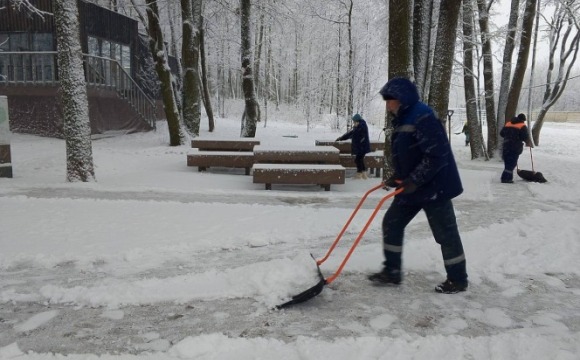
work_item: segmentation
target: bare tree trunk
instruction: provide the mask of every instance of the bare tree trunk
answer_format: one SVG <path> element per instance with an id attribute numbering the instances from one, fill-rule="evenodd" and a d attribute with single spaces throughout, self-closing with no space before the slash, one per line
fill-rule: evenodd
<path id="1" fill-rule="evenodd" d="M 388 69 L 388 78 L 390 79 L 396 76 L 400 76 L 407 77 L 412 79 L 413 74 L 409 72 L 409 65 L 412 64 L 412 55 L 409 51 L 410 47 L 409 45 L 412 19 L 411 19 L 413 0 L 389 1 L 389 32 Z"/>
<path id="2" fill-rule="evenodd" d="M 149 47 L 155 63 L 155 69 L 159 78 L 161 91 L 169 134 L 170 140 L 170 146 L 177 146 L 182 145 L 184 139 L 180 124 L 180 115 L 174 90 L 172 86 L 172 76 L 168 62 L 167 53 L 165 46 L 163 34 L 159 21 L 159 10 L 156 0 L 148 1 L 146 7 L 146 15 L 142 14 L 134 0 L 131 1 L 147 31 L 149 38 Z"/>
<path id="3" fill-rule="evenodd" d="M 177 42 L 178 44 L 178 37 L 176 33 L 174 21 L 173 18 L 178 16 L 175 14 L 174 3 L 170 2 L 167 7 L 170 32 L 171 38 L 169 44 L 171 50 L 170 52 L 173 56 L 178 57 L 179 52 Z M 176 93 L 181 93 L 182 89 L 183 71 L 181 61 L 177 61 L 177 75 L 175 81 L 177 90 Z"/>
<path id="4" fill-rule="evenodd" d="M 495 91 L 493 65 L 493 56 L 490 37 L 489 24 L 489 6 L 485 0 L 477 0 L 477 4 L 479 12 L 479 21 L 481 36 L 483 59 L 483 71 L 485 95 L 485 102 L 487 126 L 488 133 L 487 152 L 488 156 L 492 158 L 497 148 L 498 140 L 496 135 L 498 132 L 495 104 Z"/>
<path id="5" fill-rule="evenodd" d="M 537 0 L 537 7 L 535 17 L 533 40 L 532 61 L 528 85 L 527 112 L 527 125 L 528 129 L 531 129 L 532 111 L 532 94 L 534 86 L 535 69 L 536 65 L 537 51 L 538 36 L 540 15 L 541 0 Z"/>
<path id="6" fill-rule="evenodd" d="M 504 115 L 506 119 L 515 116 L 518 106 L 519 99 L 526 70 L 529 56 L 533 25 L 536 8 L 536 0 L 526 0 L 526 6 L 523 19 L 522 27 L 522 31 L 520 39 L 520 45 L 518 53 L 518 57 L 506 105 L 506 109 Z"/>
<path id="7" fill-rule="evenodd" d="M 254 83 L 256 90 L 256 94 L 258 98 L 262 92 L 260 90 L 261 86 L 260 85 L 260 75 L 261 57 L 264 32 L 264 17 L 265 12 L 262 5 L 259 10 L 260 12 L 258 30 L 258 35 L 255 40 L 256 47 L 255 45 L 254 67 L 255 71 L 254 72 Z"/>
<path id="8" fill-rule="evenodd" d="M 483 138 L 478 119 L 477 108 L 477 95 L 474 77 L 473 51 L 475 42 L 475 35 L 473 29 L 474 20 L 473 17 L 474 11 L 473 0 L 463 0 L 463 55 L 464 64 L 463 68 L 464 76 L 465 99 L 468 124 L 468 132 L 470 140 L 471 152 L 471 158 L 476 159 L 486 155 L 483 150 Z"/>
<path id="9" fill-rule="evenodd" d="M 255 98 L 252 70 L 252 58 L 250 24 L 251 0 L 241 0 L 240 7 L 241 41 L 241 54 L 242 76 L 242 86 L 245 98 L 245 109 L 244 113 L 245 117 L 244 126 L 242 130 L 242 137 L 255 137 L 256 131 L 256 125 L 259 120 L 259 106 Z"/>
<path id="10" fill-rule="evenodd" d="M 178 42 L 178 38 L 177 33 L 175 29 L 175 24 L 174 19 L 177 18 L 175 7 L 175 2 L 168 3 L 166 8 L 169 25 L 170 33 L 170 40 L 168 46 L 168 55 L 172 55 L 179 59 Z M 171 76 L 172 86 L 175 95 L 176 103 L 179 114 L 179 118 L 182 119 L 183 118 L 182 99 L 180 95 L 183 91 L 183 70 L 181 61 L 177 61 L 177 72 L 176 76 Z"/>
<path id="11" fill-rule="evenodd" d="M 221 38 L 220 41 L 218 61 L 217 67 L 218 71 L 217 77 L 218 109 L 218 113 L 220 117 L 224 118 L 226 117 L 225 104 L 225 100 L 227 93 L 227 86 L 226 73 L 227 75 L 226 66 L 226 42 L 224 38 Z"/>
<path id="12" fill-rule="evenodd" d="M 192 0 L 181 0 L 182 30 L 182 59 L 184 75 L 183 78 L 183 91 L 182 95 L 183 111 L 183 121 L 185 128 L 191 137 L 199 137 L 201 110 L 201 106 L 199 66 L 199 27 L 201 15 L 201 0 L 195 0 L 192 4 Z"/>
<path id="13" fill-rule="evenodd" d="M 208 80 L 208 76 L 206 62 L 205 39 L 205 32 L 202 25 L 200 29 L 200 50 L 201 76 L 202 93 L 203 97 L 204 106 L 208 118 L 208 122 L 209 132 L 214 132 L 215 124 L 210 92 Z"/>
<path id="14" fill-rule="evenodd" d="M 336 107 L 337 121 L 336 128 L 339 129 L 340 127 L 340 118 L 342 114 L 341 92 L 341 88 L 340 84 L 341 80 L 341 54 L 342 50 L 341 27 L 338 23 L 338 46 L 337 53 L 338 51 L 337 62 L 337 66 L 336 89 Z"/>
<path id="15" fill-rule="evenodd" d="M 349 1 L 347 14 L 348 22 L 347 26 L 348 32 L 348 44 L 349 48 L 348 59 L 348 71 L 347 108 L 347 120 L 350 124 L 353 111 L 354 72 L 353 63 L 353 51 L 352 28 L 352 19 L 353 1 L 351 0 Z"/>
<path id="16" fill-rule="evenodd" d="M 295 30 L 294 65 L 293 76 L 291 86 L 291 97 L 290 101 L 294 104 L 298 104 L 299 90 L 299 74 L 300 76 L 299 67 L 299 58 L 300 48 L 299 37 L 298 24 L 296 24 L 294 28 Z"/>
<path id="17" fill-rule="evenodd" d="M 426 99 L 427 89 L 428 89 L 427 82 L 429 69 L 430 65 L 431 31 L 433 4 L 433 0 L 415 0 L 413 19 L 413 62 L 415 83 L 422 99 Z"/>
<path id="18" fill-rule="evenodd" d="M 411 35 L 412 7 L 413 3 L 412 0 L 389 1 L 389 8 L 388 71 L 388 79 L 398 76 L 402 76 L 412 78 L 412 74 L 409 73 L 410 67 L 412 60 L 409 43 L 412 39 Z M 393 169 L 391 144 L 391 140 L 393 131 L 392 116 L 385 110 L 385 143 L 384 152 L 385 164 L 383 170 L 383 177 L 388 179 L 393 173 Z"/>
<path id="19" fill-rule="evenodd" d="M 59 91 L 64 120 L 64 136 L 66 143 L 67 169 L 67 182 L 91 182 L 95 180 L 92 152 L 91 131 L 87 93 L 82 60 L 82 52 L 80 43 L 79 14 L 76 1 L 60 0 L 54 0 L 54 16 L 57 40 L 58 62 L 58 72 L 60 83 Z"/>
<path id="20" fill-rule="evenodd" d="M 271 27 L 272 26 L 268 25 L 266 37 L 267 37 L 266 62 L 264 76 L 265 80 L 264 91 L 264 117 L 263 115 L 264 129 L 267 125 L 268 115 L 268 103 L 272 95 L 271 89 L 272 67 L 272 46 Z"/>
<path id="21" fill-rule="evenodd" d="M 432 77 L 429 93 L 429 103 L 443 122 L 445 121 L 448 108 L 449 94 L 453 64 L 455 53 L 456 30 L 461 6 L 461 1 L 453 0 L 442 0 L 440 5 L 439 22 L 435 47 L 435 51 L 438 60 L 433 62 Z"/>
<path id="22" fill-rule="evenodd" d="M 518 18 L 519 16 L 519 0 L 511 0 L 510 13 L 502 63 L 502 69 L 500 81 L 500 87 L 498 99 L 497 118 L 497 122 L 498 126 L 496 130 L 495 136 L 497 147 L 498 150 L 501 146 L 499 131 L 504 125 L 506 121 L 505 113 L 510 85 L 512 66 L 512 58 L 515 47 Z M 493 134 L 489 133 L 488 136 L 488 147 L 491 151 L 490 145 Z"/>

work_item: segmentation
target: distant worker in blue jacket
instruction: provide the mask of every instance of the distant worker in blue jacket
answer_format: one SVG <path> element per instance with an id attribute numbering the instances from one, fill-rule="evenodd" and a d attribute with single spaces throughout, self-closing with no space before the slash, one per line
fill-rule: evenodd
<path id="1" fill-rule="evenodd" d="M 531 147 L 531 142 L 528 129 L 525 123 L 526 117 L 522 112 L 516 117 L 514 117 L 511 121 L 507 122 L 500 132 L 500 134 L 503 138 L 503 144 L 502 155 L 504 162 L 504 170 L 501 176 L 501 183 L 513 183 L 513 171 L 516 167 L 520 155 L 523 151 L 523 144 L 526 143 L 526 145 Z"/>
<path id="2" fill-rule="evenodd" d="M 469 130 L 467 121 L 466 121 L 462 129 L 462 133 L 466 134 L 465 135 L 465 146 L 469 146 L 470 140 Z"/>
<path id="3" fill-rule="evenodd" d="M 354 177 L 354 179 L 367 179 L 366 168 L 364 161 L 365 155 L 371 151 L 370 146 L 368 127 L 365 121 L 360 114 L 356 113 L 352 118 L 353 124 L 353 128 L 343 135 L 336 139 L 336 141 L 341 141 L 351 139 L 351 152 L 355 157 L 355 162 L 357 169 L 357 173 Z"/>
<path id="4" fill-rule="evenodd" d="M 447 279 L 435 287 L 436 292 L 450 294 L 465 291 L 468 286 L 466 267 L 466 260 L 451 199 L 461 194 L 463 190 L 457 166 L 444 127 L 431 108 L 420 101 L 416 86 L 408 78 L 396 77 L 387 82 L 380 92 L 387 105 L 387 109 L 394 117 L 392 122 L 393 132 L 391 139 L 391 147 L 394 175 L 385 181 L 386 187 L 403 188 L 402 192 L 395 197 L 384 217 L 382 224 L 383 238 L 384 266 L 382 271 L 368 277 L 374 284 L 389 284 L 398 285 L 402 280 L 402 253 L 405 228 L 422 209 L 425 213 L 435 240 L 440 246 Z"/>

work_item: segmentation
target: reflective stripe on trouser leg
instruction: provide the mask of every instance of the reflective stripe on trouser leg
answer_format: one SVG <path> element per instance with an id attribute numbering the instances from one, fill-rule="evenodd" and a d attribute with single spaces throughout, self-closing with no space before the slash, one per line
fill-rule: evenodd
<path id="1" fill-rule="evenodd" d="M 466 261 L 453 207 L 451 200 L 430 204 L 424 207 L 435 241 L 440 244 L 445 267 L 448 279 L 452 281 L 463 282 L 467 281 L 466 265 Z"/>
<path id="2" fill-rule="evenodd" d="M 400 205 L 396 198 L 395 199 L 385 214 L 382 224 L 383 238 L 383 250 L 385 258 L 384 266 L 386 270 L 390 271 L 397 270 L 401 270 L 401 260 L 403 248 L 404 233 L 406 225 L 414 218 L 421 208 L 417 206 L 408 206 Z"/>

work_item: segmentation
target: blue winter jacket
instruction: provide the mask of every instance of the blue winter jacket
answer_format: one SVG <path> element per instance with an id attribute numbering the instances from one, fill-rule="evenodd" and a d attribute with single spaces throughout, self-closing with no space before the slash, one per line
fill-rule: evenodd
<path id="1" fill-rule="evenodd" d="M 354 155 L 365 155 L 371 151 L 370 144 L 368 128 L 366 122 L 361 118 L 358 125 L 353 127 L 350 131 L 346 133 L 337 139 L 337 141 L 352 139 L 351 152 Z"/>
<path id="2" fill-rule="evenodd" d="M 410 194 L 401 194 L 396 197 L 401 203 L 412 204 L 421 204 L 452 199 L 462 193 L 463 189 L 458 170 L 446 133 L 442 124 L 429 106 L 419 101 L 418 91 L 413 83 L 405 78 L 393 78 L 380 90 L 384 98 L 396 99 L 400 101 L 401 105 L 393 121 L 393 134 L 391 140 L 391 147 L 395 178 L 413 183 L 417 186 L 417 190 Z"/>

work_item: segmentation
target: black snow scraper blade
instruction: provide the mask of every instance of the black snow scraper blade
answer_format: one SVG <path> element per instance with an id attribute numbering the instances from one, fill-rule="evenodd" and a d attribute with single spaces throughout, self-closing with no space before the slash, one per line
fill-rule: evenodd
<path id="1" fill-rule="evenodd" d="M 548 182 L 547 181 L 541 172 L 537 172 L 528 170 L 523 170 L 517 169 L 517 174 L 523 179 L 530 182 L 544 183 Z"/>
<path id="2" fill-rule="evenodd" d="M 282 309 L 291 305 L 298 304 L 307 301 L 321 293 L 323 289 L 326 284 L 326 281 L 323 276 L 319 266 L 317 264 L 317 269 L 319 277 L 319 282 L 312 287 L 298 294 L 293 296 L 292 299 L 280 305 L 276 305 L 276 309 Z"/>
<path id="3" fill-rule="evenodd" d="M 292 305 L 301 303 L 311 299 L 321 293 L 325 285 L 332 283 L 339 275 L 348 261 L 353 252 L 380 209 L 387 199 L 392 198 L 405 190 L 401 187 L 390 192 L 380 200 L 362 230 L 356 238 L 335 273 L 325 279 L 320 269 L 320 265 L 326 261 L 335 248 L 353 219 L 370 193 L 379 189 L 383 189 L 388 190 L 388 187 L 381 183 L 366 192 L 359 202 L 339 234 L 323 258 L 318 260 L 315 259 L 320 280 L 316 285 L 292 297 L 292 299 L 280 305 L 276 306 L 276 309 L 281 309 Z"/>

